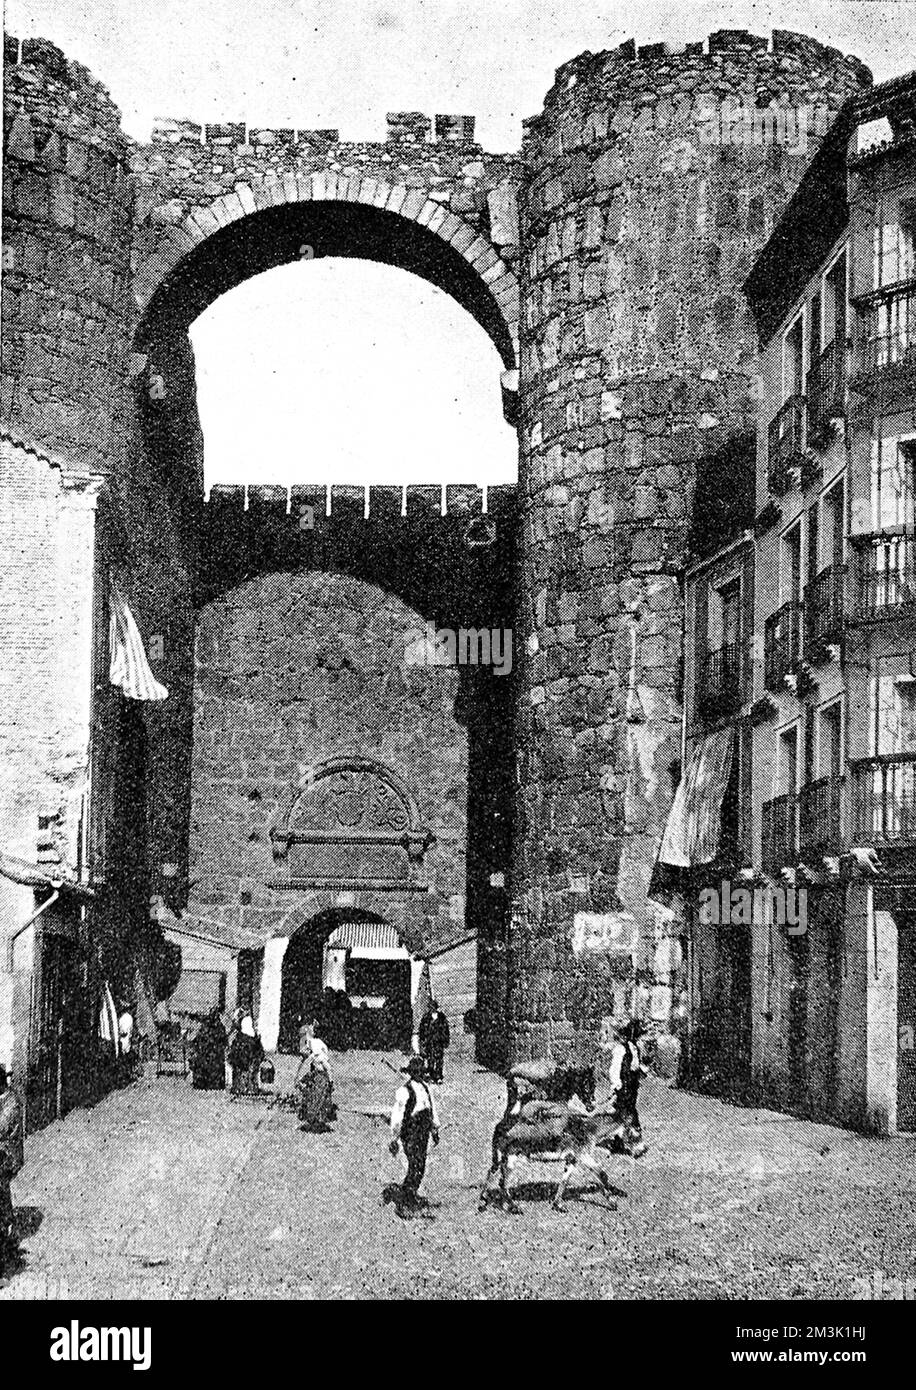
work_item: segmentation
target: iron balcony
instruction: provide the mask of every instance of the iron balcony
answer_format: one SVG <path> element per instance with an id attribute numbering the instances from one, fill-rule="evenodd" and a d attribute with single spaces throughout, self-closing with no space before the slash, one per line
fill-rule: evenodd
<path id="1" fill-rule="evenodd" d="M 801 858 L 812 856 L 818 857 L 831 850 L 839 847 L 843 842 L 843 806 L 844 778 L 839 776 L 825 776 L 808 783 L 802 788 L 799 798 L 799 850 Z"/>
<path id="2" fill-rule="evenodd" d="M 764 681 L 767 689 L 776 692 L 784 689 L 785 678 L 795 670 L 801 660 L 802 606 L 797 600 L 790 600 L 764 621 Z"/>
<path id="3" fill-rule="evenodd" d="M 768 484 L 771 494 L 781 495 L 788 491 L 792 485 L 791 470 L 802 468 L 803 462 L 805 402 L 804 397 L 796 394 L 788 398 L 771 422 L 768 429 Z"/>
<path id="4" fill-rule="evenodd" d="M 900 615 L 916 615 L 916 531 L 911 525 L 894 532 L 882 532 L 852 538 L 856 549 L 856 591 L 853 604 L 854 619 L 867 622 L 894 618 Z"/>
<path id="5" fill-rule="evenodd" d="M 698 676 L 696 705 L 698 715 L 701 719 L 713 720 L 736 712 L 744 702 L 746 694 L 746 682 L 743 644 L 737 643 L 724 644 L 719 648 L 705 653 L 698 664 Z"/>
<path id="6" fill-rule="evenodd" d="M 806 383 L 807 417 L 809 440 L 813 443 L 824 437 L 832 419 L 845 413 L 846 367 L 845 341 L 834 340 L 819 356 L 807 374 Z"/>
<path id="7" fill-rule="evenodd" d="M 762 862 L 764 870 L 771 874 L 777 874 L 782 867 L 797 862 L 799 847 L 799 797 L 793 793 L 784 793 L 764 802 L 762 808 Z"/>
<path id="8" fill-rule="evenodd" d="M 866 316 L 865 331 L 860 347 L 858 372 L 867 377 L 892 368 L 907 375 L 911 370 L 916 374 L 916 285 L 911 281 L 899 286 L 889 287 L 876 292 L 859 305 Z"/>
<path id="9" fill-rule="evenodd" d="M 898 753 L 855 760 L 852 764 L 853 788 L 853 823 L 856 842 L 901 847 L 916 846 L 916 752 Z"/>
<path id="10" fill-rule="evenodd" d="M 804 658 L 814 666 L 826 660 L 828 646 L 838 643 L 842 634 L 844 617 L 845 566 L 830 566 L 822 570 L 806 587 L 804 605 Z"/>

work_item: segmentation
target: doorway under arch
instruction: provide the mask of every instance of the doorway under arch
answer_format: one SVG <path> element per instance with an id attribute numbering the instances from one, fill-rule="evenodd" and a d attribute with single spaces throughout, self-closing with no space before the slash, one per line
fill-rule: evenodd
<path id="1" fill-rule="evenodd" d="M 352 1048 L 409 1050 L 414 1030 L 414 1005 L 419 980 L 418 963 L 402 943 L 398 929 L 382 915 L 361 909 L 337 908 L 324 910 L 300 925 L 289 940 L 282 965 L 278 1051 L 294 1055 L 300 1051 L 299 1032 L 305 1022 L 317 1020 L 319 1034 L 332 1050 Z"/>

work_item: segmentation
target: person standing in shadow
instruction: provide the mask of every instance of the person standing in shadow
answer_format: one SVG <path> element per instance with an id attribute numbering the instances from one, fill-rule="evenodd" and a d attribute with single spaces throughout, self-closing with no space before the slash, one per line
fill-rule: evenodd
<path id="1" fill-rule="evenodd" d="M 420 1024 L 418 1038 L 420 1052 L 426 1061 L 428 1069 L 429 1080 L 440 1085 L 443 1079 L 444 1054 L 450 1043 L 450 1032 L 447 1018 L 433 999 Z"/>
<path id="2" fill-rule="evenodd" d="M 0 1272 L 15 1253 L 16 1243 L 14 1212 L 11 1194 L 11 1181 L 22 1168 L 24 1161 L 24 1117 L 22 1104 L 16 1091 L 8 1085 L 8 1075 L 5 1067 L 0 1064 Z"/>
<path id="3" fill-rule="evenodd" d="M 202 1024 L 191 1046 L 190 1055 L 190 1065 L 192 1073 L 192 1084 L 195 1089 L 225 1089 L 225 1073 L 227 1037 L 220 1010 L 215 1007 Z"/>

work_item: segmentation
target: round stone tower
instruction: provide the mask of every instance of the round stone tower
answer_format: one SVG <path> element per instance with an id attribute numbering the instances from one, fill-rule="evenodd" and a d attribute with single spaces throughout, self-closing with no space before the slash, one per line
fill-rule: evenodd
<path id="1" fill-rule="evenodd" d="M 526 648 L 520 691 L 517 848 L 509 948 L 513 1055 L 589 1054 L 600 1038 L 601 1019 L 638 1005 L 670 1037 L 679 1007 L 678 923 L 646 898 L 651 872 L 680 767 L 681 583 L 695 476 L 702 459 L 753 425 L 754 341 L 741 283 L 843 101 L 872 80 L 860 62 L 802 36 L 776 31 L 772 41 L 729 30 L 678 50 L 662 44 L 580 56 L 559 69 L 542 113 L 526 124 L 527 195 L 522 230 L 521 462 L 521 620 Z"/>
<path id="2" fill-rule="evenodd" d="M 80 64 L 71 61 L 44 39 L 20 41 L 5 35 L 4 190 L 2 417 L 16 435 L 47 448 L 67 463 L 109 473 L 123 454 L 126 427 L 126 389 L 132 309 L 129 280 L 133 213 L 133 188 L 126 140 L 121 132 L 119 114 L 103 89 Z"/>

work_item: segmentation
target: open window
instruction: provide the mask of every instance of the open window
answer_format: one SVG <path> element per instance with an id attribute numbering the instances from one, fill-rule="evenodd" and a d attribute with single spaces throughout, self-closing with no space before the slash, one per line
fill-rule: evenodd
<path id="1" fill-rule="evenodd" d="M 789 401 L 793 397 L 803 393 L 804 349 L 804 315 L 799 313 L 785 335 L 783 343 L 783 402 Z"/>
<path id="2" fill-rule="evenodd" d="M 901 202 L 898 215 L 874 226 L 874 289 L 880 289 L 912 279 L 916 274 L 916 200 L 906 200 Z"/>
<path id="3" fill-rule="evenodd" d="M 800 519 L 787 530 L 782 537 L 780 557 L 780 591 L 783 604 L 796 602 L 800 599 L 802 590 L 802 523 Z"/>
<path id="4" fill-rule="evenodd" d="M 797 725 L 792 725 L 780 732 L 778 742 L 775 794 L 779 796 L 794 796 L 798 790 L 800 762 L 799 755 L 799 734 Z"/>

